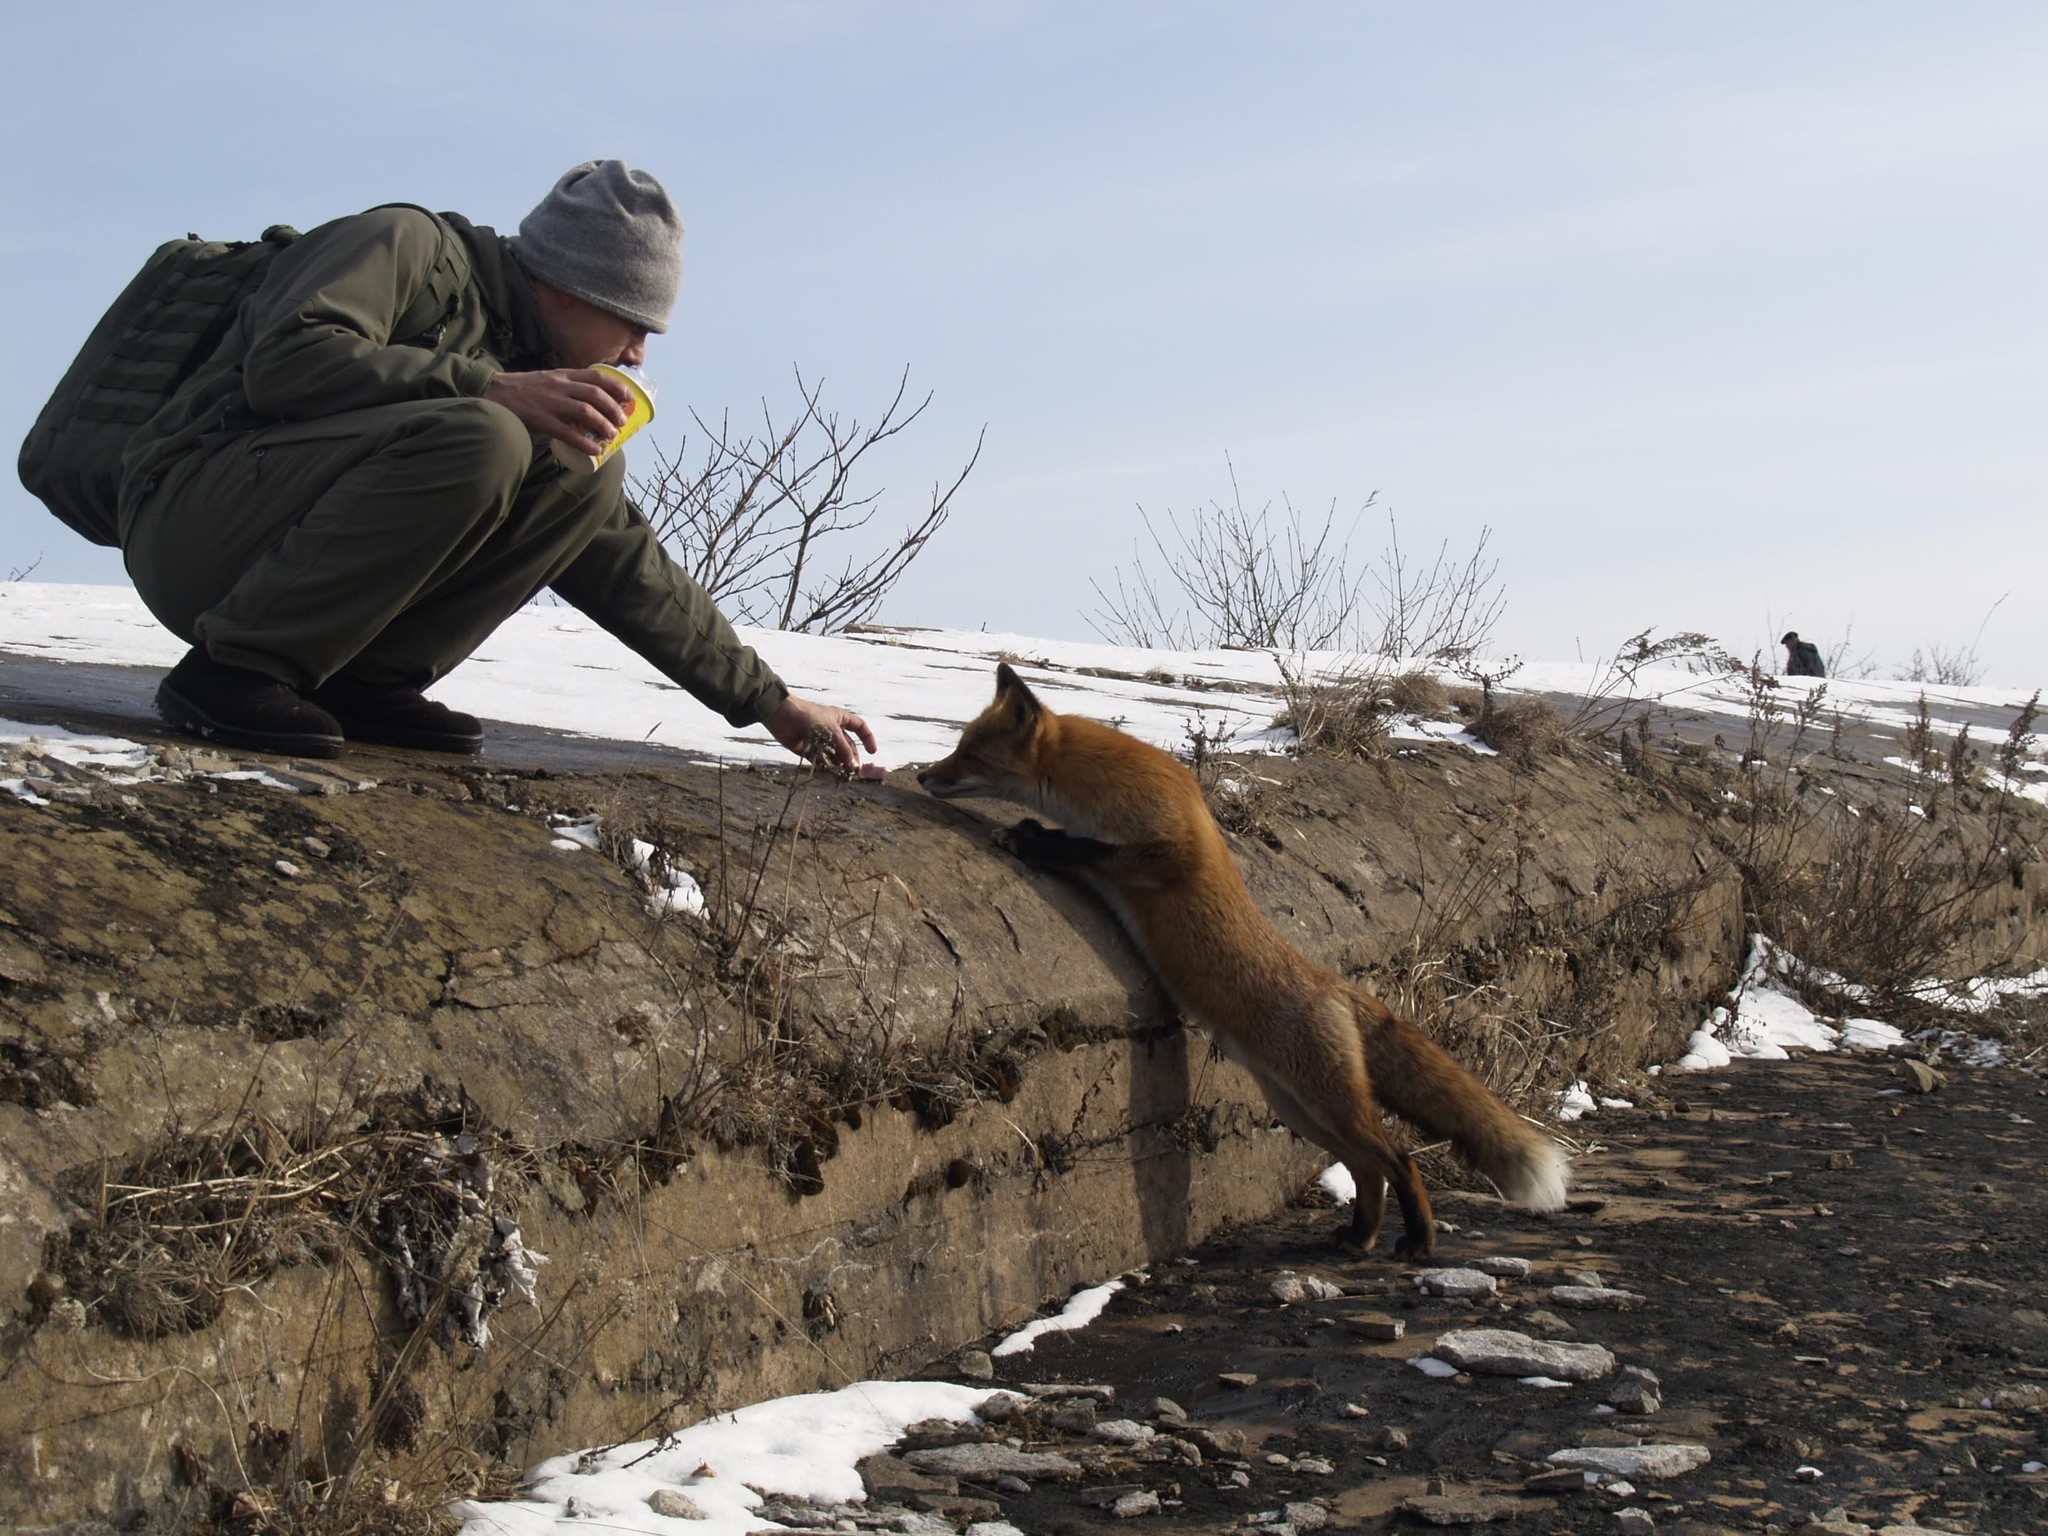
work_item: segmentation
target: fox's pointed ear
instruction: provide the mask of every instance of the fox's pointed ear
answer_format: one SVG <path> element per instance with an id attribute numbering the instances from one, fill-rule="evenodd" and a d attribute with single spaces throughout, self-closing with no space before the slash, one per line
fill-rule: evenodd
<path id="1" fill-rule="evenodd" d="M 1032 692 L 1007 662 L 1001 662 L 997 672 L 997 702 L 1011 705 L 1021 720 L 1027 722 L 1035 718 L 1043 710 L 1041 705 Z"/>

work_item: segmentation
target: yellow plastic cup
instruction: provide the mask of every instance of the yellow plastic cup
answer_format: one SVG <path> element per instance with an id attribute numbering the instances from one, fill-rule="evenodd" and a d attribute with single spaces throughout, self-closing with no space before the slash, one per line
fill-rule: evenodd
<path id="1" fill-rule="evenodd" d="M 555 457 L 566 469 L 576 473 L 594 473 L 617 452 L 632 435 L 654 418 L 654 386 L 636 370 L 609 364 L 595 364 L 593 371 L 607 374 L 623 382 L 631 392 L 632 402 L 627 419 L 597 454 L 591 454 L 559 439 L 553 439 L 550 446 Z"/>

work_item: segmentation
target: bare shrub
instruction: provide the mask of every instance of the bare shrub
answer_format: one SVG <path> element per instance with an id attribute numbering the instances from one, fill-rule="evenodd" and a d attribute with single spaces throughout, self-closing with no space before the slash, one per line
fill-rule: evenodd
<path id="1" fill-rule="evenodd" d="M 1498 562 L 1486 556 L 1492 530 L 1483 526 L 1471 552 L 1461 560 L 1451 557 L 1446 539 L 1427 567 L 1412 568 L 1401 550 L 1396 522 L 1389 511 L 1387 544 L 1372 574 L 1380 595 L 1374 609 L 1379 631 L 1371 647 L 1379 655 L 1392 658 L 1422 658 L 1459 663 L 1477 654 L 1490 636 L 1504 607 L 1505 595 L 1497 585 Z"/>
<path id="2" fill-rule="evenodd" d="M 1327 677 L 1312 672 L 1306 664 L 1292 664 L 1277 656 L 1281 666 L 1283 708 L 1273 721 L 1276 727 L 1294 732 L 1296 753 L 1313 753 L 1371 762 L 1386 756 L 1389 728 L 1396 714 L 1388 677 L 1370 669 Z"/>
<path id="3" fill-rule="evenodd" d="M 1970 643 L 1950 646 L 1931 644 L 1923 650 L 1916 647 L 1908 664 L 1893 675 L 1898 680 L 1962 687 L 1973 686 L 1982 680 L 1985 668 L 1978 653 L 1983 634 L 1993 616 L 2011 594 L 2002 595 L 1991 604 Z"/>
<path id="4" fill-rule="evenodd" d="M 1974 647 L 1958 645 L 1951 647 L 1933 644 L 1923 650 L 1916 646 L 1908 663 L 1894 674 L 1897 680 L 1936 684 L 1942 686 L 1971 686 L 1981 681 L 1984 669 Z"/>
<path id="5" fill-rule="evenodd" d="M 1859 651 L 1853 641 L 1853 623 L 1844 630 L 1841 639 L 1830 645 L 1824 653 L 1824 666 L 1828 677 L 1846 680 L 1863 680 L 1876 677 L 1878 668 L 1874 653 L 1867 650 Z"/>
<path id="6" fill-rule="evenodd" d="M 2010 794 L 1982 798 L 1976 756 L 1965 728 L 1945 746 L 1938 741 L 1923 695 L 1905 740 L 1905 759 L 1916 777 L 1901 793 L 1860 794 L 1853 805 L 1842 791 L 1827 795 L 1810 793 L 1823 757 L 1800 750 L 1819 722 L 1825 688 L 1815 689 L 1787 712 L 1776 698 L 1777 680 L 1752 663 L 1744 771 L 1731 789 L 1712 789 L 1715 800 L 1732 793 L 1738 834 L 1729 848 L 1744 878 L 1746 901 L 1757 929 L 1775 937 L 1808 968 L 1795 980 L 1835 1007 L 1875 1000 L 1892 1009 L 1910 1010 L 1917 987 L 1980 946 L 1980 900 L 2011 881 L 2018 806 Z"/>
<path id="7" fill-rule="evenodd" d="M 1483 528 L 1472 553 L 1462 560 L 1451 557 L 1447 540 L 1427 566 L 1413 566 L 1401 550 L 1396 522 L 1388 516 L 1388 542 L 1375 566 L 1355 568 L 1351 548 L 1358 520 L 1377 498 L 1369 495 L 1339 536 L 1336 502 L 1317 520 L 1305 518 L 1286 495 L 1248 509 L 1228 458 L 1231 495 L 1185 517 L 1168 510 L 1164 531 L 1140 508 L 1156 569 L 1148 568 L 1142 548 L 1127 577 L 1120 568 L 1109 589 L 1092 582 L 1101 607 L 1086 619 L 1100 636 L 1115 643 L 1170 649 L 1232 647 L 1293 652 L 1340 649 L 1389 658 L 1462 659 L 1482 647 L 1504 607 L 1495 562 L 1485 555 L 1491 531 Z"/>
<path id="8" fill-rule="evenodd" d="M 1219 747 L 1234 734 L 1235 727 L 1228 721 L 1189 721 L 1185 728 L 1186 745 L 1181 754 L 1195 777 L 1211 816 L 1224 830 L 1271 843 L 1276 840 L 1265 818 L 1269 781 L 1241 761 L 1224 756 Z"/>
<path id="9" fill-rule="evenodd" d="M 1658 637 L 1653 630 L 1645 630 L 1623 642 L 1612 655 L 1601 660 L 1593 684 L 1565 726 L 1572 735 L 1600 739 L 1618 727 L 1644 699 L 1640 687 L 1642 672 L 1653 666 L 1675 662 L 1693 673 L 1730 673 L 1743 671 L 1745 666 L 1711 637 L 1699 632 L 1678 632 Z"/>
<path id="10" fill-rule="evenodd" d="M 881 491 L 855 495 L 854 482 L 866 456 L 920 419 L 932 395 L 906 409 L 907 369 L 879 419 L 865 427 L 822 406 L 821 388 L 795 375 L 801 405 L 793 417 L 781 422 L 764 399 L 760 434 L 738 433 L 727 415 L 714 424 L 692 413 L 704 441 L 700 458 L 690 459 L 687 438 L 670 458 L 655 450 L 657 472 L 634 483 L 653 528 L 692 577 L 737 621 L 808 633 L 833 633 L 870 618 L 950 515 L 954 497 L 979 459 L 982 438 L 949 485 L 934 485 L 928 504 L 886 548 L 862 561 L 849 554 L 835 573 L 829 569 L 849 536 L 866 527 L 877 512 Z"/>
<path id="11" fill-rule="evenodd" d="M 2040 692 L 2036 690 L 2010 724 L 2004 738 L 1994 752 L 1994 760 L 2004 781 L 2000 788 L 2010 790 L 2019 787 L 2024 766 L 2030 760 L 2034 725 L 2039 716 Z"/>

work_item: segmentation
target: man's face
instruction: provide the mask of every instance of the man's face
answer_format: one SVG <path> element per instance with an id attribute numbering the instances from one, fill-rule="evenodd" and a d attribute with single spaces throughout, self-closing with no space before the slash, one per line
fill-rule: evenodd
<path id="1" fill-rule="evenodd" d="M 537 280 L 533 285 L 553 347 L 563 366 L 583 369 L 601 363 L 636 367 L 644 363 L 647 329 Z"/>

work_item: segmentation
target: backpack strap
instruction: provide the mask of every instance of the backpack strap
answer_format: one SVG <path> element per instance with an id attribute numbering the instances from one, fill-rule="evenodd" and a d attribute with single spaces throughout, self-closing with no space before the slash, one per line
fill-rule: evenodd
<path id="1" fill-rule="evenodd" d="M 462 295 L 471 284 L 472 271 L 468 247 L 444 217 L 419 205 L 400 202 L 377 206 L 409 209 L 426 215 L 435 224 L 441 244 L 421 290 L 394 323 L 390 344 L 436 347 L 459 308 Z"/>

